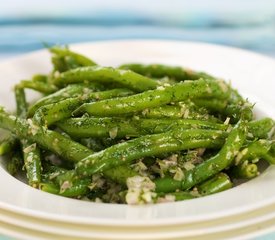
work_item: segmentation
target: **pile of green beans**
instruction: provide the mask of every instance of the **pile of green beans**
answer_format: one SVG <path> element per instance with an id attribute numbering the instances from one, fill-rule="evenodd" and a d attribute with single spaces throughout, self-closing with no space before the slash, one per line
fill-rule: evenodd
<path id="1" fill-rule="evenodd" d="M 143 204 L 186 200 L 214 194 L 231 188 L 243 179 L 248 180 L 259 175 L 260 164 L 264 161 L 269 164 L 275 164 L 274 120 L 270 118 L 254 119 L 252 110 L 253 106 L 226 82 L 206 73 L 194 71 L 187 68 L 157 64 L 144 65 L 137 63 L 124 64 L 117 68 L 100 66 L 88 58 L 63 47 L 55 46 L 49 49 L 52 55 L 52 70 L 48 75 L 39 74 L 18 83 L 14 88 L 17 110 L 15 114 L 10 113 L 0 106 L 0 128 L 8 130 L 9 135 L 0 141 L 0 154 L 6 162 L 7 170 L 10 174 L 16 176 L 24 174 L 29 185 L 43 191 L 62 196 L 99 202 L 112 203 Z M 39 91 L 43 96 L 35 102 L 29 104 L 24 93 L 27 88 Z"/>

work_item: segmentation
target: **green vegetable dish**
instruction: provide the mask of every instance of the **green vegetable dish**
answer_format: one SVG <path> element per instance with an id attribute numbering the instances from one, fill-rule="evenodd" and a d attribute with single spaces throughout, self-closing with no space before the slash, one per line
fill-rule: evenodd
<path id="1" fill-rule="evenodd" d="M 16 114 L 9 113 L 0 106 L 0 128 L 8 130 L 9 135 L 0 142 L 0 155 L 5 155 L 6 167 L 9 173 L 16 176 L 23 174 L 29 185 L 43 191 L 67 197 L 107 203 L 143 204 L 178 201 L 196 198 L 220 192 L 231 188 L 239 183 L 258 176 L 262 170 L 262 166 L 275 163 L 274 121 L 270 118 L 254 119 L 252 111 L 253 106 L 225 81 L 202 72 L 197 72 L 186 68 L 153 64 L 149 65 L 137 64 L 124 64 L 117 68 L 99 66 L 93 61 L 64 47 L 56 47 L 48 48 L 52 55 L 53 70 L 47 75 L 35 75 L 30 79 L 19 82 L 14 89 L 17 107 Z M 44 95 L 34 103 L 26 102 L 25 89 L 32 89 Z"/>

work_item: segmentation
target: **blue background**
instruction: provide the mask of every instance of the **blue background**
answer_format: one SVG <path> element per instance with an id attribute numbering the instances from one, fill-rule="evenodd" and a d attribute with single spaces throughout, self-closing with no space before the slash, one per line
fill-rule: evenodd
<path id="1" fill-rule="evenodd" d="M 75 1 L 65 0 L 48 1 L 42 0 L 0 0 L 0 57 L 4 58 L 44 47 L 43 42 L 51 44 L 58 43 L 62 44 L 86 41 L 138 38 L 187 40 L 208 42 L 239 47 L 263 53 L 268 55 L 275 56 L 275 0 L 233 0 L 229 1 L 211 0 L 141 0 L 137 1 L 121 0 L 98 1 L 92 0 L 79 0 Z"/>
<path id="2" fill-rule="evenodd" d="M 65 0 L 8 0 L 10 1 L 0 0 L 0 61 L 21 54 L 42 48 L 44 43 L 49 44 L 66 44 L 78 42 L 118 39 L 169 39 L 207 42 L 238 47 L 258 52 L 275 58 L 275 0 L 233 0 L 229 1 L 211 0 L 141 0 L 137 1 L 123 0 L 108 0 L 103 1 L 89 0 L 79 0 L 75 1 Z M 275 234 L 271 234 L 258 238 L 257 240 L 275 239 Z M 1 240 L 8 239 L 0 236 Z"/>

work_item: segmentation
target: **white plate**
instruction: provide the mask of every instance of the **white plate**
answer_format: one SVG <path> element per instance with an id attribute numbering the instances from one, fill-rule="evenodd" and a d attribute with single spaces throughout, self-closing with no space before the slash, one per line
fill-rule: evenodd
<path id="1" fill-rule="evenodd" d="M 165 238 L 162 234 L 161 236 L 161 240 L 218 240 L 222 239 L 239 240 L 245 240 L 254 238 L 271 232 L 275 230 L 274 221 L 275 223 L 275 218 L 273 218 L 262 222 L 242 228 L 221 232 L 209 234 L 205 234 L 191 237 L 182 235 L 180 236 L 175 236 L 172 234 L 167 234 Z M 69 236 L 65 235 L 54 234 L 50 232 L 42 232 L 38 230 L 25 228 L 21 226 L 18 226 L 4 222 L 0 222 L 0 232 L 6 235 L 10 236 L 15 237 L 22 240 L 24 239 L 29 240 L 56 240 L 72 240 L 76 239 L 81 240 L 87 239 L 100 240 L 106 239 L 111 240 L 126 239 L 123 234 L 113 234 L 111 238 L 107 238 L 101 237 L 98 238 L 94 237 Z M 135 234 L 127 238 L 127 240 L 137 240 L 140 238 L 135 238 Z M 154 239 L 156 240 L 160 239 L 158 234 L 156 231 L 156 236 L 150 239 Z M 149 239 L 148 237 L 142 239 Z"/>
<path id="2" fill-rule="evenodd" d="M 229 217 L 216 219 L 211 221 L 199 222 L 188 224 L 182 224 L 162 226 L 151 226 L 150 228 L 117 226 L 102 226 L 86 224 L 67 223 L 55 221 L 55 219 L 49 220 L 44 220 L 40 218 L 29 217 L 19 214 L 0 209 L 0 221 L 17 226 L 32 230 L 64 236 L 75 237 L 75 238 L 82 237 L 109 239 L 130 239 L 134 237 L 136 239 L 164 239 L 168 236 L 172 237 L 192 237 L 205 236 L 205 234 L 214 234 L 222 233 L 226 231 L 233 231 L 258 224 L 259 225 L 264 222 L 275 218 L 275 204 L 246 213 Z"/>
<path id="3" fill-rule="evenodd" d="M 9 175 L 0 166 L 0 182 L 5 183 L 5 188 L 1 187 L 0 192 L 0 208 L 32 216 L 37 216 L 49 219 L 55 219 L 65 222 L 82 222 L 101 225 L 127 225 L 148 227 L 154 225 L 181 224 L 218 218 L 253 210 L 275 202 L 275 167 L 271 166 L 261 176 L 231 190 L 203 198 L 188 201 L 144 206 L 132 206 L 109 204 L 102 204 L 86 202 L 51 195 L 32 188 L 20 182 Z M 73 45 L 72 49 L 89 56 L 102 65 L 116 65 L 127 62 L 161 63 L 186 66 L 198 70 L 205 71 L 217 76 L 230 80 L 233 86 L 239 89 L 241 93 L 253 102 L 257 102 L 257 107 L 263 112 L 259 115 L 267 114 L 275 119 L 275 98 L 274 89 L 275 63 L 272 59 L 242 50 L 231 48 L 199 43 L 164 41 L 109 41 L 111 42 L 92 43 Z M 4 105 L 11 109 L 14 108 L 13 97 L 11 90 L 13 85 L 23 78 L 27 78 L 36 73 L 47 73 L 50 69 L 49 54 L 45 51 L 39 51 L 0 64 L 1 79 L 5 82 L 0 90 L 0 105 Z"/>

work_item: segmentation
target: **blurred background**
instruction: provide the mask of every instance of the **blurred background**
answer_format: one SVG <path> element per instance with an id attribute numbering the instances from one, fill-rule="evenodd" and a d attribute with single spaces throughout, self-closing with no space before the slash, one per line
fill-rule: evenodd
<path id="1" fill-rule="evenodd" d="M 107 0 L 103 1 L 95 0 L 53 0 L 0 0 L 0 60 L 4 60 L 17 55 L 44 48 L 45 44 L 49 45 L 56 44 L 67 44 L 81 42 L 122 39 L 164 39 L 186 41 L 199 41 L 237 47 L 250 50 L 275 57 L 275 0 L 233 0 L 229 1 L 211 0 L 141 0 L 137 1 L 123 0 Z M 258 239 L 260 240 L 275 239 L 275 233 Z M 10 239 L 5 237 L 0 235 L 0 239 Z"/>
<path id="2" fill-rule="evenodd" d="M 200 41 L 238 47 L 255 51 L 275 57 L 275 0 L 233 0 L 229 1 L 211 0 L 141 0 L 137 1 L 117 0 L 107 0 L 103 1 L 93 0 L 59 0 L 55 1 L 47 0 L 0 0 L 0 60 L 19 54 L 43 48 L 43 43 L 50 44 L 66 44 L 80 42 L 120 39 L 164 39 L 190 41 Z"/>

